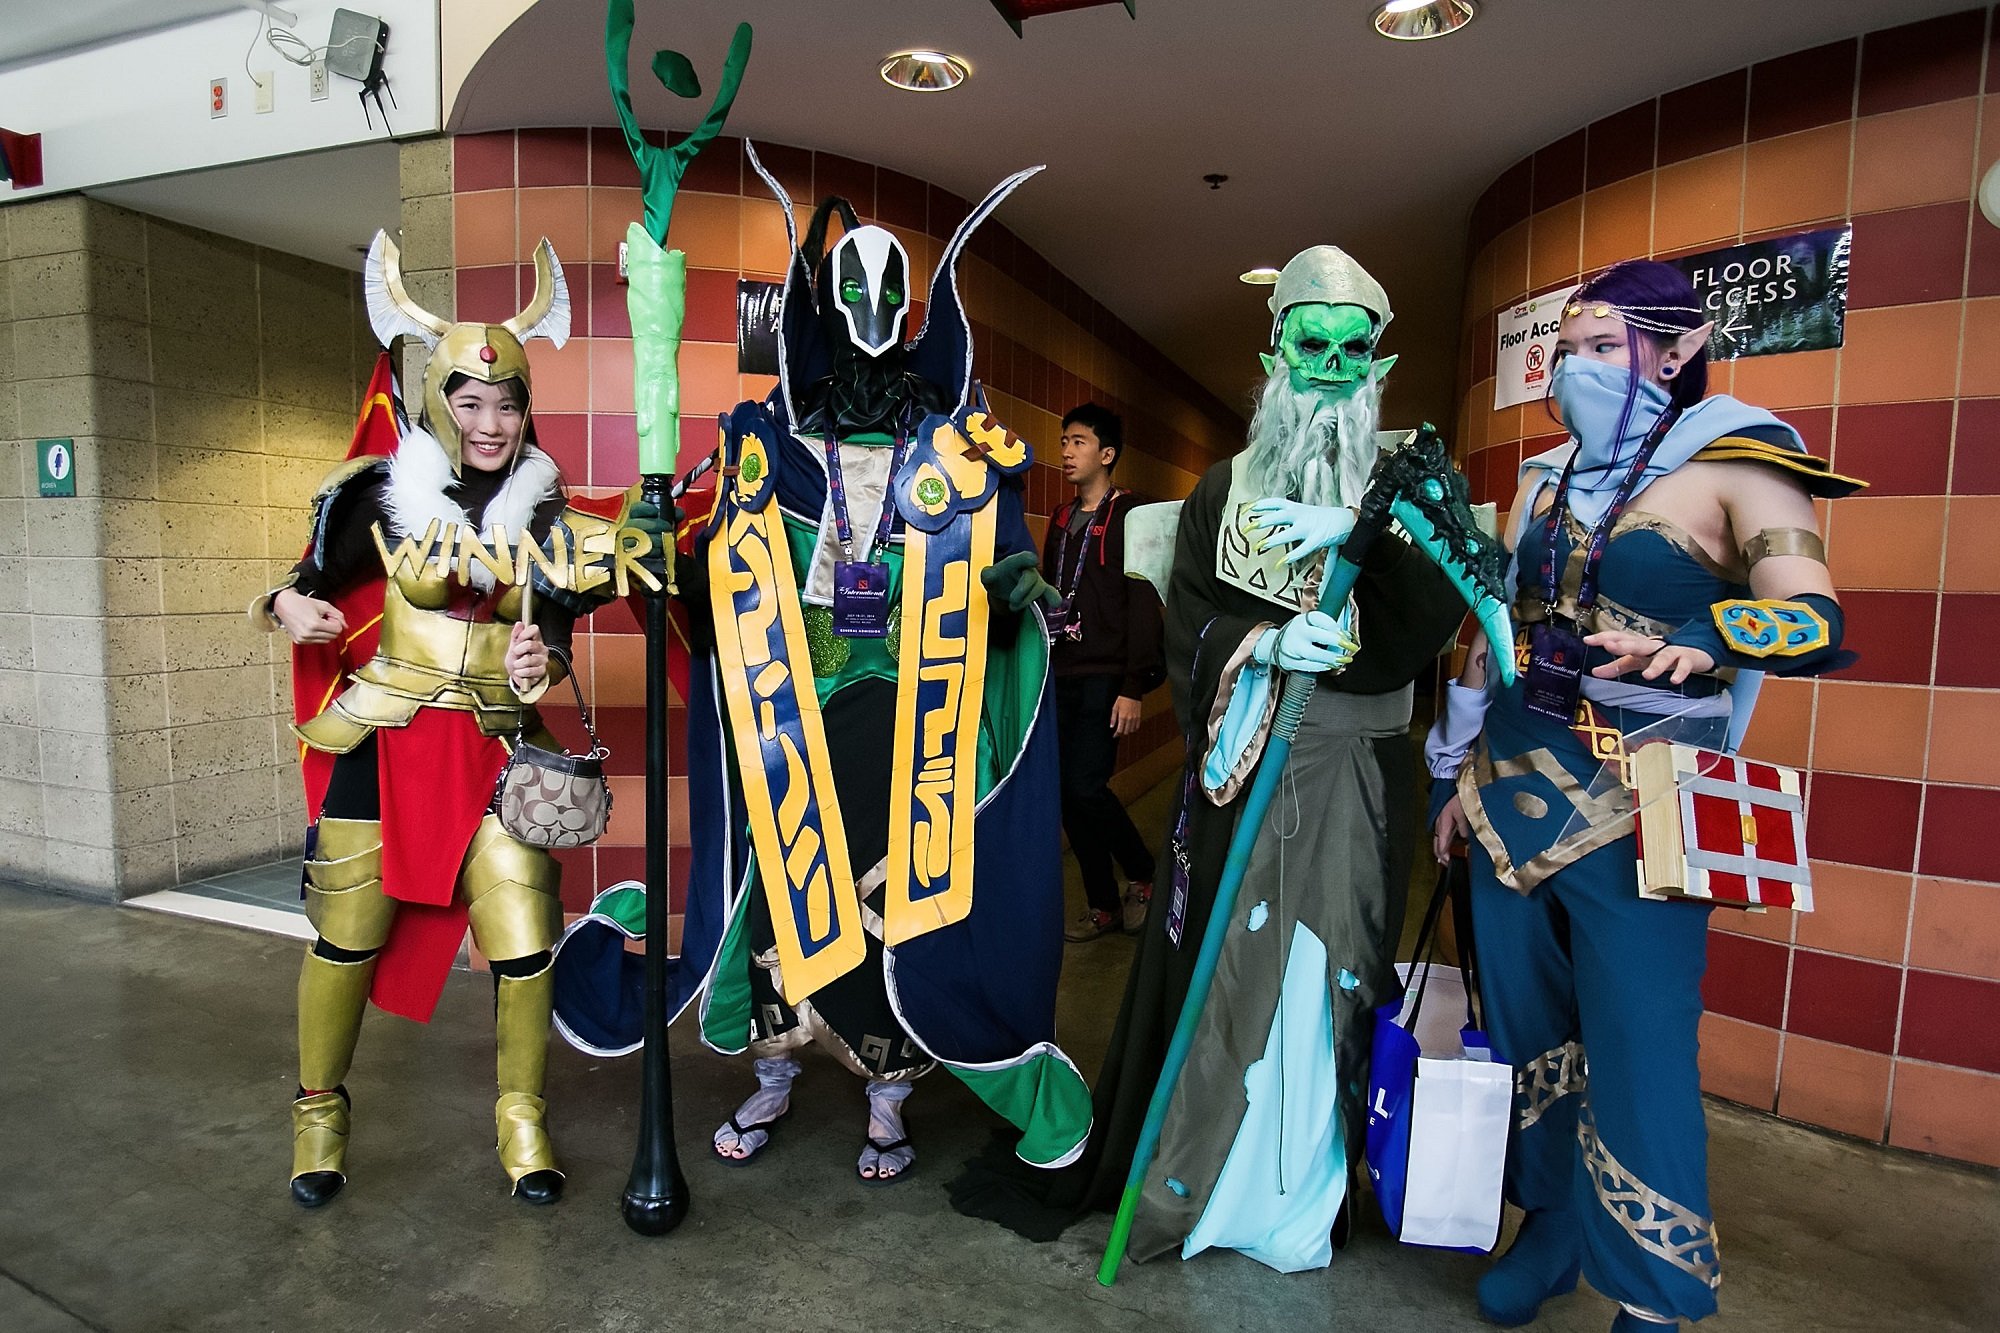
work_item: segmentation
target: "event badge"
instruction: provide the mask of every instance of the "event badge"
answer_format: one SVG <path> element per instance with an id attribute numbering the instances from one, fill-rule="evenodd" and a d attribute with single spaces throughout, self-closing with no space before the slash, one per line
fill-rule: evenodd
<path id="1" fill-rule="evenodd" d="M 1529 658 L 1524 676 L 1524 706 L 1529 712 L 1569 725 L 1574 723 L 1580 696 L 1582 671 L 1586 655 L 1586 646 L 1581 637 L 1565 625 L 1552 621 L 1541 621 L 1529 626 Z"/>
<path id="2" fill-rule="evenodd" d="M 889 616 L 889 569 L 887 564 L 855 561 L 836 561 L 834 569 L 833 629 L 837 635 L 853 638 L 881 638 L 887 636 Z"/>

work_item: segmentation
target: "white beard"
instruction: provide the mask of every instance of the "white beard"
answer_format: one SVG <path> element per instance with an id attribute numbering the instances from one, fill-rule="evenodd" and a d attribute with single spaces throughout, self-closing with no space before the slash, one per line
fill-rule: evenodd
<path id="1" fill-rule="evenodd" d="M 390 461 L 389 480 L 383 496 L 391 528 L 401 535 L 421 540 L 432 521 L 437 520 L 449 539 L 450 527 L 469 524 L 472 518 L 447 492 L 456 480 L 441 443 L 425 428 L 414 426 L 407 429 Z M 559 488 L 559 470 L 553 459 L 537 447 L 524 441 L 510 476 L 487 504 L 476 527 L 484 534 L 497 524 L 514 536 L 527 531 L 537 508 Z M 495 584 L 493 572 L 478 560 L 465 561 L 467 578 L 482 591 L 491 591 Z"/>
<path id="2" fill-rule="evenodd" d="M 1382 388 L 1374 376 L 1344 399 L 1330 401 L 1317 391 L 1298 391 L 1291 386 L 1289 369 L 1281 363 L 1266 381 L 1251 421 L 1246 452 L 1266 494 L 1324 506 L 1352 506 L 1358 504 L 1379 457 L 1376 437 Z"/>

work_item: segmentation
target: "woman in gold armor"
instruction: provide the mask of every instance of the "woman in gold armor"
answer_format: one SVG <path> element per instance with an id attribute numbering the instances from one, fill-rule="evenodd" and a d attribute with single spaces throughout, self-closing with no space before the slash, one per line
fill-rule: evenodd
<path id="1" fill-rule="evenodd" d="M 352 643 L 379 628 L 375 652 L 296 734 L 306 746 L 335 756 L 324 803 L 308 835 L 304 870 L 307 913 L 318 935 L 304 959 L 298 991 L 299 1069 L 291 1194 L 302 1207 L 321 1207 L 341 1189 L 352 1102 L 344 1086 L 366 1002 L 426 1022 L 468 926 L 496 978 L 497 1150 L 516 1195 L 532 1203 L 552 1203 L 562 1192 L 542 1099 L 552 995 L 551 950 L 560 932 L 559 868 L 548 852 L 511 838 L 492 809 L 496 781 L 517 734 L 549 742 L 532 705 L 565 671 L 573 617 L 590 605 L 538 573 L 530 601 L 512 558 L 526 536 L 540 548 L 576 542 L 608 519 L 567 507 L 556 464 L 534 444 L 526 340 L 543 335 L 560 347 L 571 322 L 562 271 L 546 241 L 536 250 L 537 291 L 527 310 L 502 324 L 449 323 L 419 308 L 404 291 L 394 244 L 378 234 L 365 273 L 371 323 L 384 345 L 404 335 L 429 345 L 420 422 L 402 426 L 393 456 L 355 459 L 335 470 L 317 494 L 311 547 L 284 584 L 252 605 L 252 618 L 281 629 L 297 644 Z M 336 603 L 372 581 L 381 587 L 380 625 L 352 624 Z M 511 557 L 490 562 L 466 555 L 476 540 Z"/>

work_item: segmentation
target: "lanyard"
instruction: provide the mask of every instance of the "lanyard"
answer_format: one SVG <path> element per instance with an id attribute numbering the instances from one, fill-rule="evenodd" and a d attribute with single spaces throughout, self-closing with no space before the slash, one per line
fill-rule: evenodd
<path id="1" fill-rule="evenodd" d="M 854 559 L 852 533 L 839 454 L 839 446 L 833 431 L 829 430 L 825 437 L 824 445 L 827 462 L 829 492 L 837 536 L 845 559 L 851 564 Z M 894 483 L 903 461 L 906 437 L 900 428 L 897 433 L 887 480 L 884 486 L 882 511 L 867 555 L 871 556 L 890 538 L 895 520 Z"/>
<path id="2" fill-rule="evenodd" d="M 1599 568 L 1611 533 L 1661 443 L 1682 411 L 1676 404 L 1668 406 L 1643 441 L 1628 474 L 1614 494 L 1609 508 L 1587 538 L 1585 558 L 1577 595 L 1579 618 L 1594 609 Z M 1544 533 L 1541 579 L 1545 614 L 1552 616 L 1560 595 L 1557 535 L 1567 510 L 1568 492 L 1577 457 L 1581 452 L 1581 446 L 1565 466 L 1550 509 Z"/>
<path id="3" fill-rule="evenodd" d="M 1107 529 L 1116 501 L 1124 493 L 1114 488 L 1108 492 L 1093 520 L 1085 525 L 1076 565 L 1070 576 L 1063 598 L 1066 604 L 1073 602 L 1079 589 L 1084 568 L 1090 556 L 1093 540 L 1099 538 Z M 1068 562 L 1069 520 L 1073 515 L 1076 502 L 1072 501 L 1060 514 L 1056 567 L 1059 580 Z"/>

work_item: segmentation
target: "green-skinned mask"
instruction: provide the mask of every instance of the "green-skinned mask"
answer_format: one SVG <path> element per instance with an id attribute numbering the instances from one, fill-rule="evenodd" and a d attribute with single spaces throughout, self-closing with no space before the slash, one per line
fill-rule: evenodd
<path id="1" fill-rule="evenodd" d="M 1360 305 L 1305 303 L 1289 307 L 1284 314 L 1278 339 L 1277 356 L 1266 354 L 1261 358 L 1267 375 L 1275 371 L 1280 357 L 1289 369 L 1292 388 L 1299 392 L 1317 392 L 1332 398 L 1345 398 L 1366 382 L 1375 365 L 1374 349 L 1377 332 L 1372 315 Z M 1395 360 L 1394 356 L 1382 359 L 1377 376 L 1387 373 Z"/>

